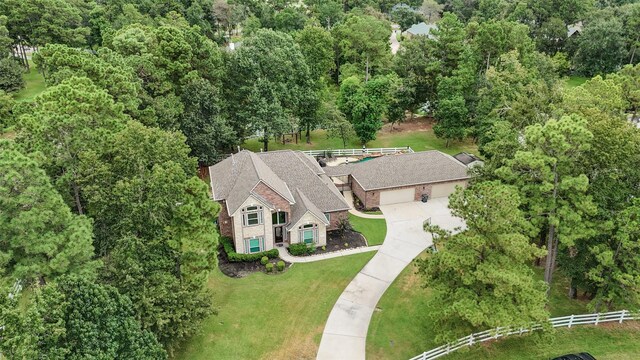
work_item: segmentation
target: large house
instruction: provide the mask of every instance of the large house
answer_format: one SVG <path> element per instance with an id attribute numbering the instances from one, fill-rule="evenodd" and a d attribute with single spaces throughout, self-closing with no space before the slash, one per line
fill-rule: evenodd
<path id="1" fill-rule="evenodd" d="M 306 243 L 321 246 L 326 244 L 326 231 L 337 229 L 341 221 L 348 218 L 349 205 L 315 159 L 298 151 L 287 150 L 257 153 L 244 150 L 210 167 L 209 170 L 213 199 L 221 204 L 222 208 L 218 219 L 221 235 L 233 238 L 236 251 L 240 253 L 253 253 L 269 250 L 280 244 Z"/>
<path id="2" fill-rule="evenodd" d="M 375 208 L 384 205 L 449 196 L 457 186 L 466 186 L 469 176 L 464 163 L 449 155 L 436 151 L 430 151 L 382 156 L 361 162 L 321 168 L 315 159 L 299 151 L 286 150 L 257 153 L 244 150 L 209 168 L 213 200 L 218 201 L 222 207 L 218 220 L 221 234 L 234 239 L 235 250 L 239 253 L 253 253 L 269 250 L 279 245 L 300 243 L 326 245 L 326 232 L 338 228 L 341 222 L 348 218 L 348 211 L 351 207 L 337 188 L 336 183 L 343 190 L 351 190 L 366 208 Z"/>

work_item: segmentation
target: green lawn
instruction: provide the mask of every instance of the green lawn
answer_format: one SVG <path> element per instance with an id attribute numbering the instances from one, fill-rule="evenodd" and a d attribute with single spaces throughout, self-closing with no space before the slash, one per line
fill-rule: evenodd
<path id="1" fill-rule="evenodd" d="M 371 359 L 407 359 L 443 344 L 433 342 L 436 329 L 431 328 L 425 318 L 425 314 L 431 311 L 439 311 L 429 307 L 428 302 L 431 290 L 422 288 L 422 280 L 415 272 L 415 266 L 409 265 L 394 282 L 383 296 L 378 305 L 379 311 L 375 312 L 369 327 L 367 342 L 367 357 Z M 551 293 L 550 312 L 552 317 L 589 312 L 586 308 L 587 302 L 583 300 L 571 300 L 567 298 L 568 282 L 558 274 Z M 518 358 L 517 344 L 499 346 L 496 352 L 512 350 L 509 356 L 506 352 L 503 359 L 513 359 Z M 494 353 L 477 351 L 474 356 L 462 356 L 458 359 L 488 359 L 499 358 Z M 557 343 L 560 353 L 573 351 L 570 341 Z M 541 352 L 532 354 L 533 358 L 539 359 L 548 353 Z M 523 342 L 523 347 L 534 339 L 516 339 Z M 536 273 L 542 279 L 542 271 L 536 268 Z M 549 351 L 554 350 L 553 346 L 549 347 Z M 533 347 L 527 350 L 533 352 Z M 635 349 L 640 349 L 640 345 Z"/>
<path id="2" fill-rule="evenodd" d="M 380 245 L 383 243 L 387 232 L 386 221 L 383 219 L 368 219 L 349 214 L 349 220 L 354 229 L 355 230 L 363 234 L 367 241 L 369 246 Z"/>
<path id="3" fill-rule="evenodd" d="M 569 87 L 576 87 L 581 85 L 586 82 L 590 78 L 579 76 L 569 76 L 566 81 L 566 85 Z"/>
<path id="4" fill-rule="evenodd" d="M 498 360 L 509 360 L 513 359 L 528 360 L 548 359 L 569 353 L 588 352 L 599 360 L 635 360 L 639 358 L 640 350 L 640 331 L 636 324 L 612 324 L 601 326 L 582 326 L 569 329 L 560 329 L 555 333 L 543 340 L 537 340 L 536 336 L 507 338 L 489 345 L 475 347 L 469 350 L 443 357 L 444 360 L 485 359 Z"/>
<path id="5" fill-rule="evenodd" d="M 377 139 L 367 144 L 368 148 L 383 147 L 404 147 L 409 146 L 415 151 L 438 150 L 450 154 L 455 154 L 463 151 L 477 153 L 477 148 L 472 142 L 454 142 L 448 147 L 445 146 L 445 141 L 437 138 L 431 130 L 427 131 L 404 131 L 382 132 L 378 133 Z M 340 149 L 344 147 L 340 139 L 328 138 L 324 130 L 316 130 L 311 133 L 312 144 L 307 144 L 304 135 L 302 140 L 297 144 L 289 142 L 285 145 L 280 142 L 270 141 L 269 146 L 269 150 L 291 149 L 296 150 L 333 149 Z M 264 146 L 256 138 L 246 140 L 244 147 L 249 150 L 258 151 Z M 358 140 L 354 138 L 347 144 L 346 148 L 361 148 L 362 146 Z"/>
<path id="6" fill-rule="evenodd" d="M 210 285 L 214 292 L 214 303 L 218 310 L 218 315 L 206 319 L 202 325 L 200 334 L 194 336 L 186 342 L 175 358 L 188 360 L 211 359 L 288 359 L 315 358 L 325 323 L 335 302 L 346 286 L 371 258 L 375 252 L 370 252 L 304 264 L 295 264 L 282 275 L 269 275 L 258 273 L 239 279 L 229 278 L 217 271 L 210 276 Z"/>
<path id="7" fill-rule="evenodd" d="M 42 92 L 43 92 L 46 86 L 43 76 L 37 71 L 35 66 L 32 62 L 30 65 L 30 71 L 24 75 L 25 83 L 25 88 L 15 93 L 15 99 L 19 101 L 27 101 L 31 100 L 36 96 Z"/>

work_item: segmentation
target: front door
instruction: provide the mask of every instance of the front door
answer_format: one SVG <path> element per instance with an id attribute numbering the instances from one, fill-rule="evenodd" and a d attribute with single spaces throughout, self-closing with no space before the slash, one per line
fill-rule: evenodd
<path id="1" fill-rule="evenodd" d="M 282 244 L 284 240 L 284 233 L 282 225 L 274 228 L 274 238 L 275 244 Z"/>

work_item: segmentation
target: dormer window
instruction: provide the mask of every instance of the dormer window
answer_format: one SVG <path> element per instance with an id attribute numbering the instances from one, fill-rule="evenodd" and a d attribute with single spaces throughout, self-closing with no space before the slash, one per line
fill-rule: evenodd
<path id="1" fill-rule="evenodd" d="M 243 226 L 251 226 L 258 225 L 263 223 L 263 215 L 262 206 L 248 206 L 242 210 L 243 216 Z"/>

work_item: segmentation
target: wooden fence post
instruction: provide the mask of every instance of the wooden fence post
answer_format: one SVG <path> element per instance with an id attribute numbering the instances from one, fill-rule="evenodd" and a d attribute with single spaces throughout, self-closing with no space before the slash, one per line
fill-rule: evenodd
<path id="1" fill-rule="evenodd" d="M 598 313 L 596 314 L 595 325 L 598 325 L 599 321 L 599 319 L 600 313 Z"/>
<path id="2" fill-rule="evenodd" d="M 571 327 L 573 323 L 574 315 L 572 314 L 570 318 L 568 328 L 572 328 Z"/>
<path id="3" fill-rule="evenodd" d="M 620 318 L 619 323 L 622 323 L 623 322 L 626 310 L 622 310 Z"/>

